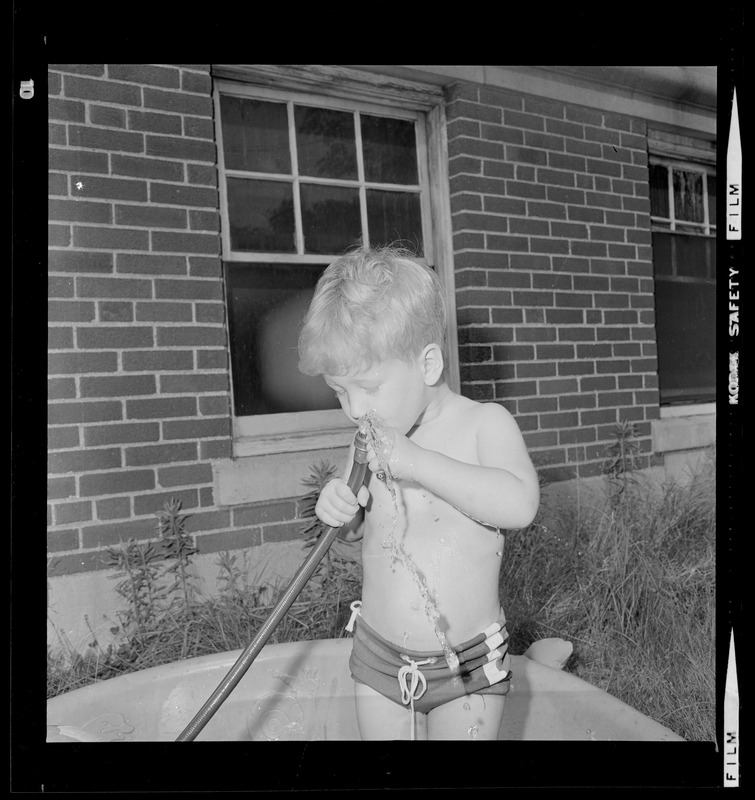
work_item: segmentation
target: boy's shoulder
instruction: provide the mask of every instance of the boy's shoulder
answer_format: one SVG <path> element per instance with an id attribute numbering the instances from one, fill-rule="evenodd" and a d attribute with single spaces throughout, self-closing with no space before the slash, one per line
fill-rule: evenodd
<path id="1" fill-rule="evenodd" d="M 514 419 L 511 413 L 501 404 L 494 402 L 482 402 L 473 400 L 466 398 L 470 405 L 467 413 L 477 421 L 481 423 L 504 423 Z"/>
<path id="2" fill-rule="evenodd" d="M 457 419 L 462 420 L 465 427 L 472 427 L 477 430 L 494 429 L 499 430 L 515 423 L 512 415 L 505 407 L 495 402 L 482 402 L 458 395 L 457 400 L 457 409 L 459 413 Z"/>
<path id="3" fill-rule="evenodd" d="M 474 433 L 479 444 L 484 447 L 494 442 L 503 443 L 512 446 L 522 441 L 522 435 L 514 416 L 501 404 L 494 402 L 474 402 L 474 409 L 470 411 L 467 418 L 469 432 Z"/>

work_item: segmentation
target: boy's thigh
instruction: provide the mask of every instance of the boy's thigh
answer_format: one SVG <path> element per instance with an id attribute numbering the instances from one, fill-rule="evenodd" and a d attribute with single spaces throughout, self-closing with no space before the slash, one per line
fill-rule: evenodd
<path id="1" fill-rule="evenodd" d="M 400 706 L 365 684 L 354 682 L 357 719 L 361 740 L 411 740 L 411 711 L 409 707 Z M 415 713 L 415 738 L 424 741 L 427 737 L 427 714 Z"/>
<path id="2" fill-rule="evenodd" d="M 484 694 L 472 694 L 455 699 L 433 709 L 427 714 L 427 738 L 431 740 L 447 739 L 458 740 L 497 740 L 503 716 L 506 699 L 506 695 Z"/>

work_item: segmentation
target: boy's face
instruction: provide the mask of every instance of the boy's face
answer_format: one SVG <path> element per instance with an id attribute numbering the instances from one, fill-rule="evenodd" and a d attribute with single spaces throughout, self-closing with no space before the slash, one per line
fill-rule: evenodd
<path id="1" fill-rule="evenodd" d="M 323 375 L 325 381 L 335 392 L 347 417 L 356 424 L 366 412 L 373 411 L 389 426 L 406 435 L 416 423 L 427 406 L 428 398 L 422 357 L 418 357 L 409 363 L 395 358 L 374 362 L 368 369 L 343 376 Z"/>

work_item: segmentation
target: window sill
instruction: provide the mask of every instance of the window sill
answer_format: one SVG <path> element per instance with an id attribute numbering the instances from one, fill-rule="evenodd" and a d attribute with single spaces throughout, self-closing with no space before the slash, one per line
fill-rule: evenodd
<path id="1" fill-rule="evenodd" d="M 715 403 L 707 404 L 661 408 L 661 419 L 652 421 L 651 428 L 653 450 L 657 453 L 667 453 L 704 448 L 716 444 L 716 422 Z"/>
<path id="2" fill-rule="evenodd" d="M 678 405 L 661 406 L 660 411 L 661 419 L 670 418 L 711 415 L 715 415 L 716 411 L 716 402 L 705 403 Z"/>
<path id="3" fill-rule="evenodd" d="M 346 447 L 350 445 L 354 437 L 355 429 L 352 425 L 347 428 L 339 428 L 304 434 L 280 434 L 265 436 L 242 436 L 235 438 L 233 446 L 234 458 L 240 458 L 285 453 L 290 453 Z"/>
<path id="4" fill-rule="evenodd" d="M 313 466 L 325 461 L 335 467 L 340 474 L 347 458 L 349 446 L 353 440 L 355 427 L 349 427 L 294 434 L 273 434 L 266 436 L 240 436 L 234 440 L 234 457 L 213 462 L 214 494 L 218 506 L 228 506 L 300 497 L 307 491 L 304 481 L 310 476 Z"/>

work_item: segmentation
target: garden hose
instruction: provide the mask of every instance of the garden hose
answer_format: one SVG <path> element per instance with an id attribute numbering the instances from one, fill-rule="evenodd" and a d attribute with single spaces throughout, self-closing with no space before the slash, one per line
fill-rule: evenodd
<path id="1" fill-rule="evenodd" d="M 230 694 L 251 665 L 285 614 L 301 592 L 309 579 L 339 533 L 341 527 L 335 526 L 327 529 L 319 538 L 312 551 L 291 581 L 270 615 L 256 635 L 200 710 L 175 741 L 192 741 L 207 723 Z M 359 430 L 354 439 L 354 462 L 347 483 L 352 492 L 356 495 L 364 481 L 367 465 L 367 450 L 368 438 L 365 432 Z"/>

